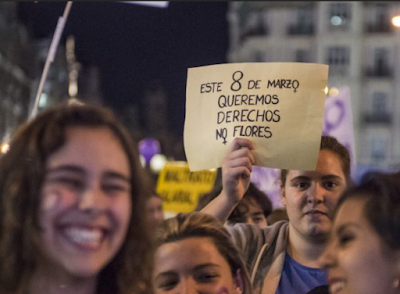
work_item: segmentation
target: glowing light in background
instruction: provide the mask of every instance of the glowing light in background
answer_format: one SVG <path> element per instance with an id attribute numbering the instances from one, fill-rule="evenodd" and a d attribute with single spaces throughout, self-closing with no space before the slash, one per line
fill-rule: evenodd
<path id="1" fill-rule="evenodd" d="M 339 89 L 335 87 L 331 87 L 333 88 L 330 88 L 329 93 L 330 96 L 337 96 L 339 93 Z"/>
<path id="2" fill-rule="evenodd" d="M 167 159 L 165 155 L 161 154 L 157 154 L 153 156 L 150 161 L 150 169 L 155 173 L 159 173 L 162 169 L 167 161 Z"/>
<path id="3" fill-rule="evenodd" d="M 167 8 L 169 4 L 169 1 L 119 1 L 120 3 L 135 4 L 140 5 L 151 6 L 161 8 Z"/>
<path id="4" fill-rule="evenodd" d="M 7 142 L 3 142 L 0 146 L 0 152 L 4 154 L 8 152 L 10 148 L 9 144 Z"/>
<path id="5" fill-rule="evenodd" d="M 400 16 L 394 16 L 392 19 L 392 24 L 396 27 L 400 27 Z"/>
<path id="6" fill-rule="evenodd" d="M 159 154 L 161 150 L 160 144 L 157 139 L 151 138 L 144 138 L 146 139 L 142 139 L 139 143 L 139 154 L 143 156 L 145 160 L 145 164 L 148 165 L 150 164 L 150 161 L 154 155 Z"/>
<path id="7" fill-rule="evenodd" d="M 337 26 L 343 25 L 346 21 L 345 19 L 339 16 L 333 16 L 330 20 L 332 25 Z"/>
<path id="8" fill-rule="evenodd" d="M 46 107 L 48 103 L 48 95 L 46 93 L 42 93 L 40 97 L 39 103 L 39 107 Z"/>

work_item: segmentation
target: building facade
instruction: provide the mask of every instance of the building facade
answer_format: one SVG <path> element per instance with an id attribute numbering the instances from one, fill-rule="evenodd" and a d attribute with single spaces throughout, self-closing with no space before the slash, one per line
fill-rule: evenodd
<path id="1" fill-rule="evenodd" d="M 28 118 L 31 94 L 33 88 L 34 78 L 36 71 L 36 51 L 31 49 L 31 40 L 25 26 L 18 21 L 17 10 L 17 2 L 0 2 L 0 40 L 1 44 L 0 49 L 0 144 L 8 140 L 11 134 L 17 126 Z"/>
<path id="2" fill-rule="evenodd" d="M 357 164 L 387 168 L 400 164 L 400 28 L 395 27 L 391 22 L 392 17 L 400 14 L 400 2 L 333 2 L 329 1 L 283 2 L 264 2 L 230 2 L 228 17 L 230 28 L 230 43 L 228 55 L 229 62 L 310 62 L 329 64 L 328 87 L 339 88 L 346 86 L 350 87 L 354 127 Z"/>

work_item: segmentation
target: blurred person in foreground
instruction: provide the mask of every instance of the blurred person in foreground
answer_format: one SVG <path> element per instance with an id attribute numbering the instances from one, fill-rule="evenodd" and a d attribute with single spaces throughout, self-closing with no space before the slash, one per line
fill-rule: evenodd
<path id="1" fill-rule="evenodd" d="M 330 293 L 355 294 L 393 294 L 400 293 L 400 173 L 369 172 L 363 177 L 359 185 L 346 191 L 338 203 L 334 219 L 330 244 L 321 259 L 321 265 L 327 270 L 330 287 Z"/>
<path id="2" fill-rule="evenodd" d="M 218 220 L 211 216 L 197 212 L 186 214 L 179 214 L 175 217 L 165 220 L 158 228 L 155 233 L 155 250 L 153 280 L 154 294 L 181 294 L 196 293 L 219 294 L 252 294 L 251 283 L 244 263 L 238 251 L 225 228 Z"/>
<path id="3" fill-rule="evenodd" d="M 135 146 L 127 132 L 111 111 L 101 107 L 73 104 L 68 106 L 64 105 L 44 111 L 32 120 L 19 127 L 12 138 L 9 151 L 0 158 L 0 293 L 27 294 L 110 294 L 145 294 L 151 291 L 151 269 L 152 261 L 151 240 L 146 230 L 145 217 L 145 199 L 143 174 Z"/>
<path id="4" fill-rule="evenodd" d="M 331 213 L 334 209 L 339 198 L 350 182 L 350 158 L 348 150 L 333 137 L 322 136 L 316 169 L 311 171 L 293 170 L 281 170 L 280 182 L 281 190 L 281 200 L 286 209 L 289 221 L 280 221 L 263 229 L 245 224 L 238 224 L 232 227 L 228 228 L 235 243 L 243 253 L 250 273 L 255 293 L 270 294 L 284 294 L 289 293 L 304 294 L 317 287 L 327 285 L 327 277 L 325 271 L 319 267 L 319 259 L 327 245 L 332 224 Z M 222 175 L 223 189 L 220 195 L 211 202 L 202 211 L 217 217 L 224 222 L 242 198 L 250 182 L 250 176 L 254 162 L 252 151 L 255 147 L 250 140 L 243 138 L 235 138 L 222 164 Z"/>
<path id="5" fill-rule="evenodd" d="M 233 225 L 237 223 L 243 223 L 254 224 L 262 228 L 266 227 L 268 225 L 267 220 L 272 211 L 272 204 L 266 194 L 260 190 L 252 183 L 250 183 L 248 188 L 245 193 L 243 197 L 235 208 L 229 216 L 227 220 L 227 225 Z M 199 200 L 197 206 L 194 210 L 199 211 L 220 194 L 222 190 L 221 186 L 214 189 L 210 192 L 202 196 Z"/>

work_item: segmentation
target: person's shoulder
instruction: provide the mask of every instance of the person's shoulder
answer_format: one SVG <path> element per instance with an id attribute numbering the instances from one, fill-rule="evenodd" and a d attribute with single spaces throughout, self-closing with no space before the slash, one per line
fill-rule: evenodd
<path id="1" fill-rule="evenodd" d="M 289 222 L 285 220 L 283 220 L 277 222 L 262 229 L 266 239 L 268 240 L 272 240 L 279 237 L 280 236 L 286 236 L 288 232 Z"/>
<path id="2" fill-rule="evenodd" d="M 288 228 L 288 221 L 282 220 L 264 228 L 259 228 L 257 225 L 244 223 L 238 223 L 232 226 L 227 227 L 227 228 L 231 235 L 239 234 L 244 235 L 249 235 L 263 237 L 266 241 L 275 239 L 279 235 L 286 235 Z"/>
<path id="3" fill-rule="evenodd" d="M 285 220 L 281 220 L 276 222 L 271 225 L 268 226 L 264 229 L 269 230 L 284 230 L 288 228 L 289 222 L 290 221 Z"/>

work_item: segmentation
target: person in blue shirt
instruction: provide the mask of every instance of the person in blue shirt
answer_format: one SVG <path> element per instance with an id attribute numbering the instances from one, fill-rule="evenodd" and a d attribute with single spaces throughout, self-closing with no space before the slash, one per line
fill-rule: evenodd
<path id="1" fill-rule="evenodd" d="M 281 193 L 281 199 L 286 209 L 289 221 L 280 221 L 264 229 L 260 229 L 255 226 L 243 224 L 236 225 L 229 230 L 237 246 L 242 250 L 250 272 L 255 293 L 260 294 L 305 294 L 316 287 L 326 285 L 327 281 L 325 272 L 320 268 L 318 260 L 323 253 L 327 245 L 332 223 L 331 215 L 339 198 L 350 182 L 350 156 L 348 150 L 334 138 L 329 136 L 322 136 L 319 155 L 316 169 L 312 171 L 290 170 L 282 170 L 280 179 Z M 241 199 L 250 182 L 250 176 L 254 162 L 252 151 L 254 147 L 250 140 L 243 138 L 236 138 L 232 143 L 222 165 L 222 175 L 223 189 L 220 195 L 201 211 L 210 214 L 224 221 Z"/>

